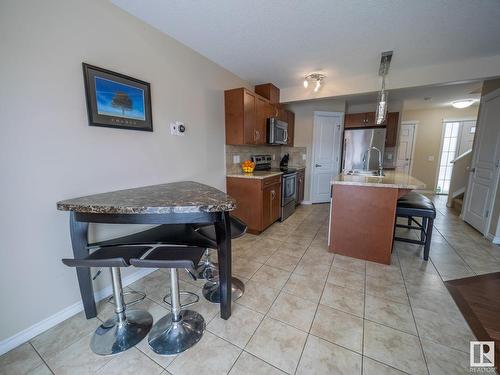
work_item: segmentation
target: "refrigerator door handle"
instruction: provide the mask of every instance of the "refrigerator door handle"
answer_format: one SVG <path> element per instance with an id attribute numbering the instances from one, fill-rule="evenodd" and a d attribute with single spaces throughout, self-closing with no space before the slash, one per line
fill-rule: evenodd
<path id="1" fill-rule="evenodd" d="M 342 171 L 345 171 L 345 158 L 347 153 L 347 149 L 346 147 L 347 143 L 347 139 L 345 137 L 344 139 L 343 150 L 342 167 Z"/>

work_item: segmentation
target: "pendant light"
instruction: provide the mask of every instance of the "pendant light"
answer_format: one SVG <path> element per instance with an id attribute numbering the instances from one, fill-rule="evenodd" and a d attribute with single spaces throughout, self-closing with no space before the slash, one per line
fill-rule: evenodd
<path id="1" fill-rule="evenodd" d="M 378 94 L 375 119 L 375 123 L 378 125 L 385 123 L 387 115 L 388 103 L 388 93 L 385 89 L 385 79 L 387 74 L 388 74 L 390 63 L 392 59 L 393 51 L 387 51 L 382 53 L 380 65 L 379 70 L 379 75 L 382 79 L 381 89 Z"/>

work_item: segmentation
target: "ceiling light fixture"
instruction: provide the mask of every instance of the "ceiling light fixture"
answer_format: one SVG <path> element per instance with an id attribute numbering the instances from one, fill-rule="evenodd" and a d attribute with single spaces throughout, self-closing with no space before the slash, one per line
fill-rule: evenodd
<path id="1" fill-rule="evenodd" d="M 306 75 L 303 82 L 303 86 L 307 89 L 309 86 L 309 82 L 314 82 L 315 84 L 314 88 L 314 92 L 318 92 L 321 86 L 323 81 L 326 77 L 327 76 L 321 73 L 311 73 L 307 75 Z"/>
<path id="2" fill-rule="evenodd" d="M 476 100 L 474 99 L 460 99 L 462 100 L 457 100 L 451 103 L 453 107 L 460 109 L 466 108 L 472 105 Z"/>
<path id="3" fill-rule="evenodd" d="M 380 65 L 379 70 L 379 74 L 382 78 L 381 89 L 378 94 L 375 119 L 377 125 L 383 124 L 386 120 L 388 105 L 388 93 L 385 89 L 385 78 L 388 73 L 390 65 L 392 59 L 393 51 L 387 51 L 382 53 Z"/>

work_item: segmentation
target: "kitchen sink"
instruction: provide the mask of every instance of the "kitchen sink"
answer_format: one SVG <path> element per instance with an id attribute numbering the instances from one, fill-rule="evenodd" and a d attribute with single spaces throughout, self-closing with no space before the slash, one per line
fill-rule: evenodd
<path id="1" fill-rule="evenodd" d="M 363 176 L 367 176 L 382 177 L 386 175 L 384 173 L 377 170 L 351 170 L 346 173 L 347 175 L 351 175 L 358 176 L 356 175 Z"/>

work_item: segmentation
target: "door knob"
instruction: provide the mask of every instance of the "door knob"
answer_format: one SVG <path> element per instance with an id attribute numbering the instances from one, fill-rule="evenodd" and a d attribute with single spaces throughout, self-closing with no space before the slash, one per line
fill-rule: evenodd
<path id="1" fill-rule="evenodd" d="M 315 164 L 315 167 L 321 167 L 323 165 L 317 164 Z"/>

